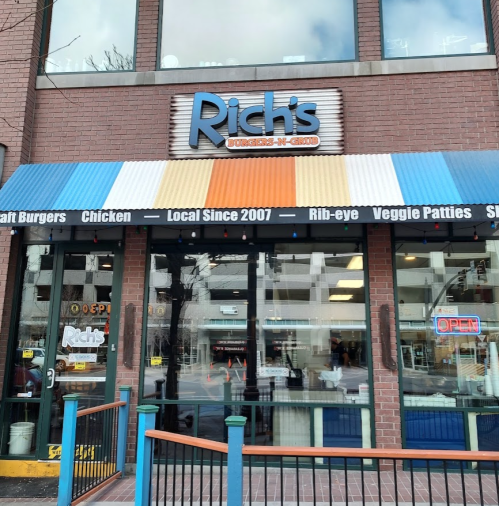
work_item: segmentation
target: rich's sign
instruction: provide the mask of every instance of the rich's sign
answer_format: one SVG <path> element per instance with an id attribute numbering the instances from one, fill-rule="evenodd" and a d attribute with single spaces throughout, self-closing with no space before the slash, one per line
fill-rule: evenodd
<path id="1" fill-rule="evenodd" d="M 434 324 L 435 332 L 440 335 L 478 335 L 481 331 L 480 318 L 477 316 L 436 316 L 434 319 Z"/>
<path id="2" fill-rule="evenodd" d="M 320 121 L 315 115 L 318 104 L 309 102 L 299 104 L 299 99 L 295 96 L 290 96 L 289 101 L 286 107 L 274 107 L 274 92 L 265 92 L 263 104 L 241 108 L 240 101 L 234 97 L 230 98 L 227 103 L 218 95 L 211 93 L 199 92 L 194 95 L 190 128 L 189 143 L 191 148 L 198 149 L 201 132 L 218 148 L 225 144 L 228 149 L 287 149 L 300 148 L 304 149 L 317 148 L 320 143 L 319 137 L 315 135 L 320 127 Z M 274 136 L 276 122 L 282 122 L 285 136 Z M 220 134 L 218 129 L 227 123 L 229 139 Z M 203 114 L 207 106 L 215 113 L 207 117 Z M 263 122 L 261 126 L 252 121 L 259 117 Z M 242 133 L 243 137 L 237 140 Z"/>
<path id="3" fill-rule="evenodd" d="M 264 156 L 269 154 L 290 153 L 294 155 L 307 154 L 313 149 L 319 154 L 343 154 L 343 106 L 341 90 L 334 88 L 300 90 L 214 93 L 200 92 L 189 95 L 175 95 L 172 100 L 171 108 L 172 120 L 170 124 L 169 145 L 169 157 L 173 159 L 200 158 L 211 158 L 247 156 L 248 151 Z"/>

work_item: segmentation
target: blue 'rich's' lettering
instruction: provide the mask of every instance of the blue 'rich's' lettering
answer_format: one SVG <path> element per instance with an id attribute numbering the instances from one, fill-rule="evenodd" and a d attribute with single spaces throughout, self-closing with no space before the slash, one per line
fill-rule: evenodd
<path id="1" fill-rule="evenodd" d="M 189 140 L 190 147 L 194 149 L 198 148 L 201 133 L 217 147 L 224 145 L 225 138 L 216 130 L 228 122 L 228 131 L 229 137 L 238 137 L 239 129 L 246 135 L 252 136 L 273 135 L 276 121 L 283 122 L 285 135 L 293 135 L 295 127 L 292 110 L 296 110 L 296 134 L 314 134 L 318 132 L 320 125 L 320 121 L 315 115 L 317 107 L 316 103 L 305 103 L 298 105 L 298 97 L 291 96 L 287 107 L 274 108 L 274 92 L 264 92 L 264 105 L 254 105 L 240 111 L 238 98 L 231 98 L 227 103 L 215 93 L 199 92 L 194 95 Z M 263 117 L 264 128 L 250 124 L 250 120 L 256 117 Z M 207 106 L 215 110 L 213 116 L 203 117 L 203 112 Z"/>

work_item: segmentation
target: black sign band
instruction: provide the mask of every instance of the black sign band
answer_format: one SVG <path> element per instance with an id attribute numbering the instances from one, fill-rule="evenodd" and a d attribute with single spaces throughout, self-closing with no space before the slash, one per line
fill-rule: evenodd
<path id="1" fill-rule="evenodd" d="M 327 223 L 331 224 L 396 223 L 449 222 L 474 222 L 499 220 L 499 205 L 449 205 L 445 206 L 389 206 L 353 207 L 276 208 L 208 209 L 143 210 L 51 211 L 16 211 L 0 212 L 0 226 L 16 227 L 33 226 L 45 226 L 51 228 L 62 226 L 80 226 L 157 225 L 171 225 L 188 226 L 221 224 L 225 225 L 274 224 L 300 224 Z"/>

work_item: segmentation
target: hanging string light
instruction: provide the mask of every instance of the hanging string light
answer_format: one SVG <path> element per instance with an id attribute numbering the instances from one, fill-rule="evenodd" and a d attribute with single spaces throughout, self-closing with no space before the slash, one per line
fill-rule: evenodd
<path id="1" fill-rule="evenodd" d="M 223 235 L 225 239 L 226 238 L 228 237 L 228 232 L 226 227 L 225 226 L 224 231 Z"/>
<path id="2" fill-rule="evenodd" d="M 293 234 L 292 232 L 292 236 L 295 240 L 298 236 L 298 235 L 296 231 L 296 227 L 294 225 Z"/>
<path id="3" fill-rule="evenodd" d="M 95 231 L 93 242 L 96 244 L 98 243 L 97 231 Z"/>
<path id="4" fill-rule="evenodd" d="M 196 231 L 192 231 L 191 236 L 192 238 L 196 238 Z"/>
<path id="5" fill-rule="evenodd" d="M 349 226 L 348 223 L 345 223 L 344 226 L 344 230 L 347 231 L 349 230 Z"/>
<path id="6" fill-rule="evenodd" d="M 427 245 L 425 244 L 427 244 L 426 231 L 424 231 L 423 244 Z"/>
<path id="7" fill-rule="evenodd" d="M 246 230 L 244 228 L 243 230 L 242 239 L 243 241 L 247 240 Z"/>
<path id="8" fill-rule="evenodd" d="M 183 239 L 181 230 L 178 237 L 178 243 L 182 243 Z"/>
<path id="9" fill-rule="evenodd" d="M 437 231 L 438 230 L 440 229 L 440 225 L 439 222 L 435 222 L 434 227 Z"/>
<path id="10" fill-rule="evenodd" d="M 51 229 L 48 239 L 50 242 L 53 240 L 53 229 Z"/>
<path id="11" fill-rule="evenodd" d="M 17 235 L 18 233 L 18 231 L 16 227 L 13 227 L 11 230 L 11 235 Z"/>
<path id="12" fill-rule="evenodd" d="M 474 233 L 473 238 L 475 241 L 478 240 L 478 235 L 476 230 L 476 226 L 474 226 Z"/>
<path id="13" fill-rule="evenodd" d="M 494 221 L 491 221 L 490 226 L 491 229 L 495 229 L 496 227 L 496 225 Z"/>

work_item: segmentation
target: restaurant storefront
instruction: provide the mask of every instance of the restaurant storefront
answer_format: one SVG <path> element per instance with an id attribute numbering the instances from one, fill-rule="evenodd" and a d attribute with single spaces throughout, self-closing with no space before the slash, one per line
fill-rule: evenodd
<path id="1" fill-rule="evenodd" d="M 21 166 L 0 193 L 1 219 L 20 240 L 19 261 L 3 411 L 2 454 L 7 458 L 58 459 L 61 439 L 62 395 L 79 392 L 86 407 L 112 401 L 118 384 L 133 380 L 141 403 L 160 404 L 157 428 L 222 441 L 226 439 L 223 420 L 230 413 L 247 415 L 246 442 L 255 444 L 368 447 L 379 444 L 384 429 L 375 421 L 381 403 L 396 416 L 399 404 L 406 447 L 431 448 L 496 449 L 497 387 L 495 291 L 497 209 L 485 193 L 468 197 L 455 166 L 464 159 L 482 165 L 474 173 L 479 187 L 488 176 L 482 154 L 468 152 L 459 154 L 341 155 L 165 161 Z M 53 180 L 53 195 L 29 203 L 21 192 L 26 180 L 48 179 Z M 32 444 L 20 454 L 8 445 L 13 423 L 32 424 Z M 425 196 L 427 166 L 437 157 L 441 165 L 431 176 L 445 182 Z M 142 323 L 122 300 L 123 285 L 143 312 Z M 85 175 L 86 187 L 79 202 L 73 194 Z M 499 152 L 487 153 L 489 164 L 499 160 Z M 97 184 L 88 171 L 108 177 Z"/>

